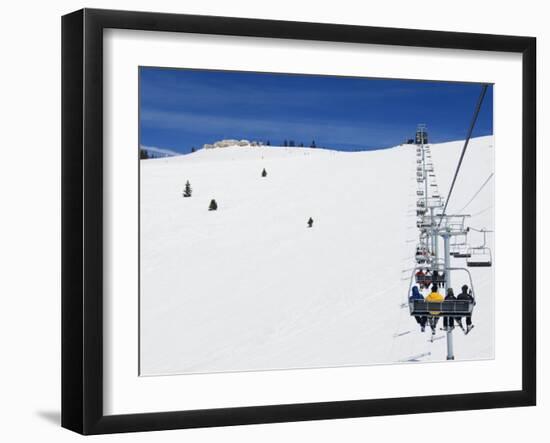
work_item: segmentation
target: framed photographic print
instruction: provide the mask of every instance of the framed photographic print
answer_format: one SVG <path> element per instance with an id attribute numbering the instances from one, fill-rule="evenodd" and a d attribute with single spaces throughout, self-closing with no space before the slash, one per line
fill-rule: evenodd
<path id="1" fill-rule="evenodd" d="M 62 17 L 63 292 L 62 297 L 62 426 L 83 434 L 92 434 L 524 406 L 536 404 L 536 273 L 535 38 L 233 18 L 84 9 Z"/>

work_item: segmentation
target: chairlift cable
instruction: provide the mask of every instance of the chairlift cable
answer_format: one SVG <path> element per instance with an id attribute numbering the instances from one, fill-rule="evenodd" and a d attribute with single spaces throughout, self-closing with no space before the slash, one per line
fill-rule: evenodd
<path id="1" fill-rule="evenodd" d="M 471 214 L 471 217 L 474 217 L 483 213 L 493 208 L 493 205 L 489 206 L 489 207 L 482 210 L 474 214 Z"/>
<path id="2" fill-rule="evenodd" d="M 489 176 L 481 186 L 476 192 L 473 196 L 463 208 L 456 212 L 461 213 L 472 203 L 472 202 L 479 194 L 481 191 L 494 175 L 494 172 L 489 175 Z"/>
<path id="3" fill-rule="evenodd" d="M 439 221 L 438 228 L 440 227 L 442 220 L 446 213 L 447 206 L 451 196 L 463 159 L 471 137 L 473 132 L 474 127 L 478 117 L 487 89 L 488 85 L 487 84 L 483 84 L 474 113 L 469 129 L 459 160 L 447 197 L 441 217 Z"/>

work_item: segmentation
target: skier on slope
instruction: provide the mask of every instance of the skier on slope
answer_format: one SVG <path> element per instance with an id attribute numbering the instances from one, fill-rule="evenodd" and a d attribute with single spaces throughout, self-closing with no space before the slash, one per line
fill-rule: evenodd
<path id="1" fill-rule="evenodd" d="M 436 284 L 434 284 L 431 289 L 433 291 L 425 298 L 426 302 L 440 302 L 444 301 L 444 296 L 437 292 L 438 288 Z M 430 311 L 429 323 L 432 330 L 432 335 L 435 335 L 436 327 L 439 317 L 440 312 Z"/>
<path id="2" fill-rule="evenodd" d="M 457 300 L 469 301 L 470 302 L 475 302 L 471 293 L 467 290 L 469 289 L 467 285 L 462 285 L 462 292 L 458 295 Z M 467 334 L 469 333 L 474 326 L 471 319 L 471 315 L 466 317 L 466 331 L 463 326 L 461 317 L 457 317 L 457 321 L 461 329 Z"/>
<path id="3" fill-rule="evenodd" d="M 412 293 L 409 298 L 410 301 L 415 300 L 424 300 L 424 298 L 420 292 L 418 286 L 414 285 L 412 289 Z M 421 328 L 421 332 L 424 332 L 427 319 L 425 316 L 415 316 L 415 318 L 417 322 L 420 326 Z"/>

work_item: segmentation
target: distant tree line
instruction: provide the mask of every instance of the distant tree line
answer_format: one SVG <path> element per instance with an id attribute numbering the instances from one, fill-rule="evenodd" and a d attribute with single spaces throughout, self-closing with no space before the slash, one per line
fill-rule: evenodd
<path id="1" fill-rule="evenodd" d="M 144 160 L 148 159 L 152 159 L 161 158 L 167 157 L 167 155 L 160 153 L 156 153 L 149 151 L 150 150 L 140 148 L 139 153 L 139 158 Z"/>
<path id="2" fill-rule="evenodd" d="M 139 157 L 140 159 L 144 159 L 144 160 L 148 159 L 152 159 L 165 157 L 165 155 L 159 154 L 149 151 L 146 149 L 141 149 L 140 147 Z"/>
<path id="3" fill-rule="evenodd" d="M 282 146 L 287 147 L 304 147 L 307 145 L 302 142 L 297 143 L 295 140 L 291 139 L 284 139 L 282 145 Z M 312 140 L 308 147 L 312 148 L 316 148 L 317 146 L 315 140 Z M 271 146 L 271 142 L 268 139 L 265 143 L 266 146 Z"/>

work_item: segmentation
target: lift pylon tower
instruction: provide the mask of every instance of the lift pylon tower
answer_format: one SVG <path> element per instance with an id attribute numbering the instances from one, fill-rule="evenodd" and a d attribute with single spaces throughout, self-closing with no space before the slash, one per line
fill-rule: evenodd
<path id="1" fill-rule="evenodd" d="M 444 282 L 445 294 L 446 294 L 449 288 L 452 288 L 452 280 L 451 271 L 461 269 L 459 268 L 452 268 L 451 265 L 450 241 L 452 236 L 463 236 L 468 232 L 468 228 L 465 227 L 465 219 L 469 215 L 438 215 L 438 224 L 434 223 L 436 235 L 443 237 L 444 251 L 444 261 L 443 268 L 445 276 Z M 446 335 L 447 341 L 447 360 L 454 360 L 453 331 L 450 327 L 447 327 Z M 470 276 L 470 285 L 472 280 Z"/>

